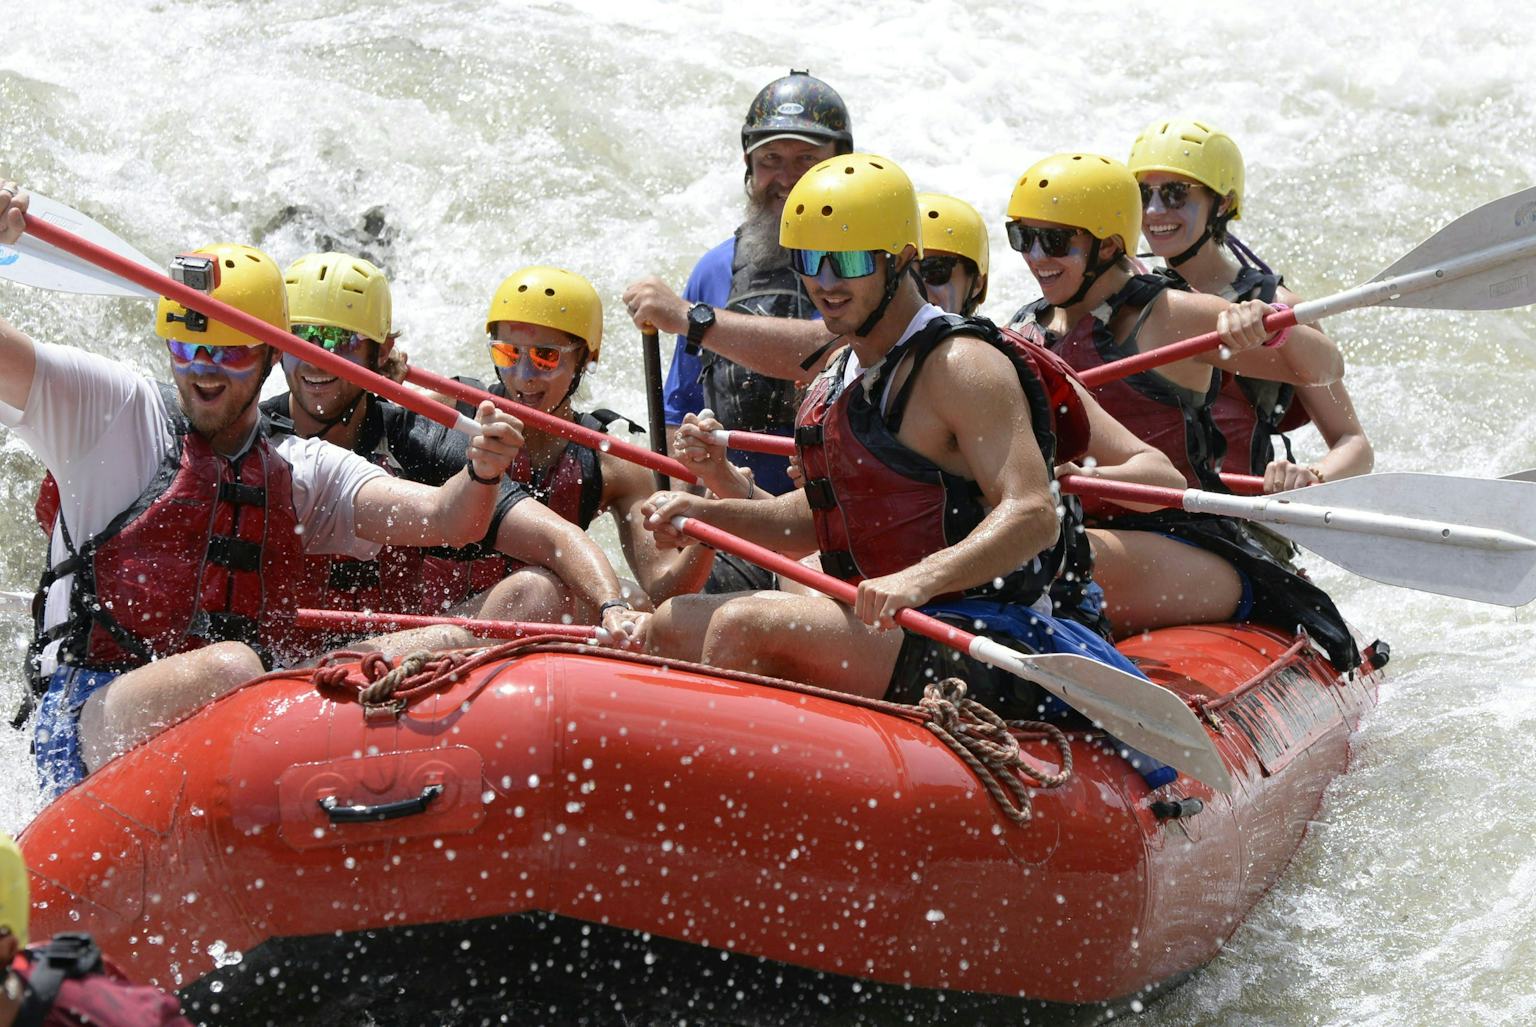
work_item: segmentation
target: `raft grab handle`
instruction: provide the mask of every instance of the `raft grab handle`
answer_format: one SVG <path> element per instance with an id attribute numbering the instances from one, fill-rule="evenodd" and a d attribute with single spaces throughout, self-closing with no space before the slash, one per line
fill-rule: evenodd
<path id="1" fill-rule="evenodd" d="M 396 819 L 425 812 L 432 801 L 443 793 L 444 787 L 441 783 L 424 786 L 419 796 L 375 805 L 342 804 L 334 795 L 316 800 L 333 824 L 368 822 Z"/>

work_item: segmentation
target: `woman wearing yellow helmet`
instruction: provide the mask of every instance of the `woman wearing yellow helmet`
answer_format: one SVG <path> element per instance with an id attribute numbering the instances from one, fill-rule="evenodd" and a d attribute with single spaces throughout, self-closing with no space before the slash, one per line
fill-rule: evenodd
<path id="1" fill-rule="evenodd" d="M 1141 188 L 1144 234 L 1154 254 L 1167 260 L 1167 274 L 1197 291 L 1233 300 L 1257 300 L 1295 305 L 1300 300 L 1264 262 L 1230 232 L 1229 222 L 1240 219 L 1244 202 L 1245 172 L 1242 155 L 1231 137 L 1203 122 L 1185 119 L 1155 121 L 1136 138 L 1128 163 Z M 1264 475 L 1267 493 L 1369 472 L 1375 456 L 1342 380 L 1323 386 L 1298 386 L 1254 377 L 1226 375 L 1211 412 L 1227 443 L 1223 471 Z M 1311 465 L 1297 464 L 1284 433 L 1310 421 L 1317 426 L 1329 449 L 1322 459 Z M 1286 458 L 1276 460 L 1272 437 L 1279 433 L 1284 441 Z"/>
<path id="2" fill-rule="evenodd" d="M 1224 490 L 1217 475 L 1222 442 L 1208 411 L 1219 388 L 1218 368 L 1307 384 L 1326 384 L 1342 372 L 1336 351 L 1321 333 L 1299 327 L 1271 340 L 1262 320 L 1271 308 L 1256 300 L 1239 305 L 1174 287 L 1168 278 L 1138 273 L 1129 256 L 1141 229 L 1141 199 L 1138 184 L 1126 165 L 1100 155 L 1065 152 L 1037 162 L 1018 180 L 1008 207 L 1008 237 L 1040 284 L 1044 298 L 1021 309 L 1013 322 L 1081 371 L 1216 329 L 1225 349 L 1092 388 L 1093 395 L 1114 418 L 1167 455 L 1192 487 Z M 1110 504 L 1087 501 L 1096 578 L 1105 590 L 1108 613 L 1119 632 L 1139 631 L 1167 625 L 1247 618 L 1255 613 L 1307 627 L 1345 665 L 1356 657 L 1347 629 L 1327 596 L 1274 561 L 1235 521 L 1170 513 L 1128 516 Z"/>
<path id="3" fill-rule="evenodd" d="M 572 401 L 588 366 L 599 359 L 604 316 L 597 292 L 583 276 L 551 267 L 532 266 L 515 271 L 497 288 L 485 320 L 490 358 L 497 376 L 490 392 L 600 431 L 616 421 L 626 421 L 635 433 L 641 430 L 613 411 L 579 412 Z M 530 426 L 525 432 L 525 447 L 508 473 L 555 513 L 585 530 L 604 509 L 613 513 L 623 551 L 644 595 L 631 594 L 642 607 L 680 593 L 697 591 L 709 576 L 713 553 L 699 546 L 677 553 L 661 552 L 641 525 L 639 507 L 655 490 L 651 472 L 629 462 L 581 446 Z M 567 611 L 579 617 L 597 612 L 622 617 L 631 603 L 616 592 L 595 609 L 584 597 L 566 595 Z M 485 616 L 497 616 L 500 597 L 521 597 L 532 585 L 525 574 L 513 574 L 487 602 Z"/>

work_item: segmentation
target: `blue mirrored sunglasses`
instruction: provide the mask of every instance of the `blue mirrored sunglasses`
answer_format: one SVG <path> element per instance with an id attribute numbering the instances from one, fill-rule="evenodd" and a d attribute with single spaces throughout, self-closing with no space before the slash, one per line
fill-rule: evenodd
<path id="1" fill-rule="evenodd" d="M 830 262 L 834 275 L 842 279 L 853 279 L 865 277 L 874 273 L 878 266 L 878 258 L 883 251 L 866 250 L 852 251 L 830 251 L 810 249 L 790 249 L 791 266 L 799 274 L 809 277 L 817 277 L 825 262 Z"/>

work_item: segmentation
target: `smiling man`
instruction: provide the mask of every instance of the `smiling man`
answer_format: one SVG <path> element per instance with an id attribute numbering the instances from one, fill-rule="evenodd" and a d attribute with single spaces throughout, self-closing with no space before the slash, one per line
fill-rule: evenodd
<path id="1" fill-rule="evenodd" d="M 912 634 L 891 630 L 898 611 L 915 607 L 1037 650 L 1061 649 L 1120 663 L 1111 646 L 1087 629 L 1051 618 L 1046 593 L 1065 552 L 1050 484 L 1059 420 L 1078 420 L 1083 411 L 1055 410 L 1049 398 L 1060 366 L 1010 342 L 989 322 L 952 316 L 923 300 L 911 271 L 923 255 L 916 195 L 906 174 L 887 158 L 857 153 L 825 161 L 803 176 L 785 203 L 781 240 L 828 329 L 851 340 L 813 383 L 798 413 L 795 436 L 807 480 L 805 488 L 767 501 L 721 500 L 661 492 L 647 505 L 648 524 L 665 545 L 687 541 L 669 526 L 673 516 L 695 517 L 796 558 L 820 550 L 822 569 L 859 586 L 853 610 L 822 597 L 763 592 L 748 595 L 680 597 L 660 607 L 650 627 L 651 648 L 662 654 L 791 678 L 861 695 L 915 703 L 934 679 L 960 672 L 977 700 L 1011 715 L 1035 716 L 1042 701 L 1035 688 Z"/>
<path id="2" fill-rule="evenodd" d="M 496 504 L 499 480 L 522 444 L 518 424 L 486 403 L 477 411 L 482 430 L 468 445 L 466 467 L 439 489 L 401 480 L 339 447 L 281 432 L 259 413 L 258 394 L 276 353 L 257 339 L 163 298 L 155 307 L 154 331 L 167 347 L 175 388 L 157 384 L 101 356 L 38 341 L 0 320 L 0 419 L 45 463 L 53 482 L 38 510 L 51 537 L 31 667 L 41 701 L 35 720 L 35 750 L 44 790 L 50 798 L 186 712 L 261 673 L 264 667 L 302 657 L 292 625 L 309 555 L 336 553 L 371 559 L 382 545 L 464 544 L 483 537 Z M 282 330 L 289 326 L 283 274 L 269 256 L 248 246 L 221 243 L 178 258 L 173 268 L 190 284 Z M 27 200 L 14 183 L 0 185 L 0 243 L 14 243 L 24 232 Z"/>
<path id="3" fill-rule="evenodd" d="M 636 326 L 650 325 L 678 336 L 663 395 L 669 439 L 688 414 L 710 409 L 727 429 L 789 434 L 800 394 L 795 382 L 807 374 L 801 363 L 828 345 L 830 337 L 779 242 L 779 223 L 785 198 L 808 169 L 827 158 L 853 150 L 850 118 L 841 97 L 828 84 L 800 70 L 764 86 L 753 100 L 741 131 L 749 214 L 731 237 L 705 254 L 694 267 L 681 298 L 659 278 L 648 277 L 630 285 L 622 297 Z M 723 555 L 717 560 L 709 591 L 769 586 L 773 576 Z M 737 454 L 762 490 L 775 495 L 791 489 L 785 458 L 755 454 Z"/>

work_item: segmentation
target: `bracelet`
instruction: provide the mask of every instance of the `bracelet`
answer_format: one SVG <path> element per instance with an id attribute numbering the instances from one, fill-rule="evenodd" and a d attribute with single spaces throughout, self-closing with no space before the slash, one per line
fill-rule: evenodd
<path id="1" fill-rule="evenodd" d="M 606 614 L 609 609 L 617 608 L 632 611 L 633 607 L 628 601 L 622 598 L 613 598 L 601 604 L 599 610 L 599 619 L 601 620 Z"/>
<path id="2" fill-rule="evenodd" d="M 497 485 L 500 481 L 500 476 L 490 477 L 483 477 L 477 474 L 474 468 L 472 461 L 466 461 L 465 470 L 471 480 L 482 485 Z"/>
<path id="3" fill-rule="evenodd" d="M 1278 348 L 1284 345 L 1288 339 L 1295 324 L 1286 326 L 1262 344 L 1263 348 Z M 1293 309 L 1286 303 L 1276 303 L 1271 305 L 1275 311 L 1283 311 Z"/>

